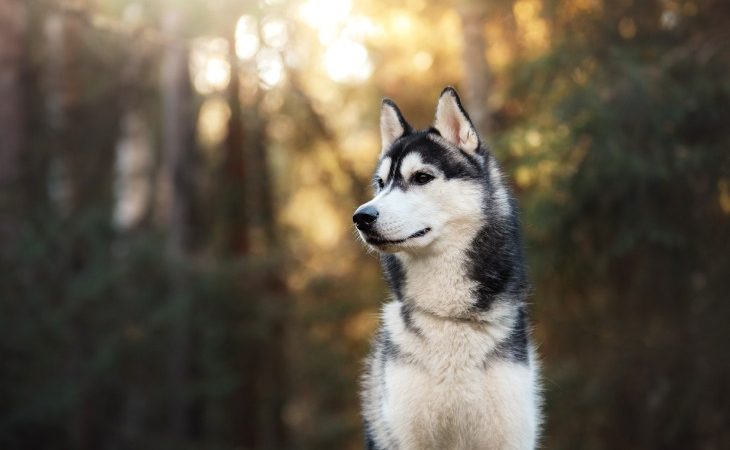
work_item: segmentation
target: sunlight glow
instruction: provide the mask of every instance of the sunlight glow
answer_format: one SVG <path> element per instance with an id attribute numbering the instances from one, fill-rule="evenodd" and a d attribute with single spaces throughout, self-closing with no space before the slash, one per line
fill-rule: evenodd
<path id="1" fill-rule="evenodd" d="M 308 24 L 316 28 L 322 28 L 331 27 L 344 21 L 350 12 L 351 6 L 350 0 L 308 0 L 299 7 L 299 16 Z"/>
<path id="2" fill-rule="evenodd" d="M 270 18 L 272 17 L 264 19 L 261 31 L 264 42 L 270 47 L 281 48 L 287 44 L 288 38 L 287 24 L 284 20 L 277 18 Z"/>
<path id="3" fill-rule="evenodd" d="M 230 80 L 230 66 L 227 60 L 219 58 L 211 58 L 207 65 L 205 72 L 205 79 L 209 86 L 210 86 L 215 90 L 221 90 L 225 88 Z"/>
<path id="4" fill-rule="evenodd" d="M 346 38 L 341 38 L 336 41 L 327 48 L 324 57 L 324 65 L 328 75 L 333 80 L 339 82 L 360 82 L 369 78 L 372 73 L 373 69 L 367 50 L 364 45 Z"/>
<path id="5" fill-rule="evenodd" d="M 116 146 L 114 169 L 114 182 L 113 186 L 115 201 L 113 213 L 113 222 L 119 229 L 129 229 L 142 221 L 149 206 L 150 194 L 153 188 L 152 175 L 154 164 L 153 156 L 154 152 L 151 147 L 152 138 L 149 126 L 142 116 L 136 113 L 130 112 L 124 118 L 122 122 L 122 135 Z"/>
<path id="6" fill-rule="evenodd" d="M 122 23 L 131 28 L 137 28 L 143 25 L 145 12 L 143 6 L 138 2 L 134 2 L 129 4 L 123 9 L 122 16 Z"/>
<path id="7" fill-rule="evenodd" d="M 258 54 L 256 58 L 259 79 L 263 88 L 268 89 L 273 87 L 280 83 L 284 76 L 284 65 L 280 53 L 274 49 L 264 48 Z"/>
<path id="8" fill-rule="evenodd" d="M 376 28 L 372 21 L 369 17 L 362 15 L 354 15 L 347 18 L 341 34 L 344 37 L 357 41 L 363 41 L 371 37 L 374 33 Z"/>
<path id="9" fill-rule="evenodd" d="M 526 134 L 526 140 L 528 144 L 532 147 L 536 148 L 540 146 L 542 142 L 542 138 L 540 132 L 534 129 L 530 129 Z"/>
<path id="10" fill-rule="evenodd" d="M 429 52 L 423 51 L 418 51 L 413 57 L 413 64 L 416 69 L 420 71 L 424 71 L 428 70 L 431 66 L 433 62 L 433 56 Z"/>
<path id="11" fill-rule="evenodd" d="M 220 91 L 226 88 L 230 80 L 231 72 L 230 64 L 227 59 L 228 49 L 228 44 L 226 40 L 222 38 L 200 38 L 194 42 L 190 58 L 190 66 L 191 76 L 196 90 L 202 94 L 208 94 Z"/>
<path id="12" fill-rule="evenodd" d="M 726 214 L 730 214 L 730 179 L 726 178 L 722 178 L 717 182 L 718 194 L 718 200 L 720 204 L 722 211 Z"/>
<path id="13" fill-rule="evenodd" d="M 485 26 L 484 31 L 487 38 L 488 45 L 486 55 L 487 60 L 490 65 L 496 69 L 505 68 L 509 64 L 513 57 L 511 48 L 509 43 L 509 39 L 505 36 L 505 30 L 501 27 L 497 27 Z"/>
<path id="14" fill-rule="evenodd" d="M 548 42 L 549 36 L 547 24 L 542 17 L 542 3 L 537 0 L 517 0 L 513 6 L 513 12 L 517 26 L 519 30 L 521 39 L 529 48 L 537 50 L 546 48 Z"/>
<path id="15" fill-rule="evenodd" d="M 390 17 L 391 23 L 392 28 L 394 32 L 400 35 L 407 35 L 411 33 L 413 28 L 413 21 L 411 17 L 406 11 L 400 11 L 395 13 Z"/>
<path id="16" fill-rule="evenodd" d="M 375 31 L 375 27 L 371 19 L 361 14 L 352 14 L 352 7 L 351 0 L 307 0 L 297 9 L 301 20 L 317 30 L 318 41 L 324 46 L 323 65 L 327 75 L 333 81 L 343 83 L 355 83 L 364 81 L 370 77 L 373 71 L 373 67 L 367 50 L 363 42 L 371 37 Z"/>
<path id="17" fill-rule="evenodd" d="M 226 136 L 227 132 L 227 127 L 231 112 L 230 108 L 226 101 L 218 96 L 215 96 L 206 100 L 202 105 L 198 114 L 197 133 L 200 142 L 204 148 L 213 148 L 222 143 Z"/>
<path id="18" fill-rule="evenodd" d="M 289 198 L 282 212 L 282 218 L 285 224 L 297 230 L 305 238 L 323 250 L 335 248 L 340 243 L 344 232 L 349 228 L 343 223 L 342 216 L 338 212 L 332 199 L 332 193 L 327 189 L 320 186 L 302 186 Z"/>
<path id="19" fill-rule="evenodd" d="M 259 48 L 259 41 L 257 23 L 254 17 L 248 15 L 244 15 L 239 18 L 237 23 L 235 32 L 236 54 L 240 59 L 246 60 L 250 59 L 255 55 Z"/>

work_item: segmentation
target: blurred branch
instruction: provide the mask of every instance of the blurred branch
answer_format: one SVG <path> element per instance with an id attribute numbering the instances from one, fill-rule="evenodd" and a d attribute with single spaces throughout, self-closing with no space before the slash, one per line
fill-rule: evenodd
<path id="1" fill-rule="evenodd" d="M 192 45 L 190 40 L 153 26 L 140 23 L 129 23 L 93 12 L 84 2 L 74 1 L 27 0 L 32 4 L 46 8 L 51 11 L 68 16 L 90 28 L 120 37 L 126 40 L 132 38 L 142 39 L 153 45 L 163 47 L 171 43 L 187 46 Z"/>
<path id="2" fill-rule="evenodd" d="M 725 51 L 730 50 L 730 32 L 723 30 L 723 31 L 703 36 L 696 36 L 683 45 L 677 47 L 666 53 L 662 58 L 660 64 L 656 67 L 656 72 L 660 75 L 667 69 L 684 60 L 692 59 L 699 63 L 704 65 L 713 57 Z"/>
<path id="3" fill-rule="evenodd" d="M 310 98 L 304 90 L 298 78 L 295 73 L 290 72 L 290 81 L 292 92 L 300 99 L 318 134 L 324 138 L 328 145 L 326 147 L 331 153 L 340 169 L 352 180 L 358 180 L 359 176 L 353 168 L 349 161 L 343 158 L 341 153 L 338 150 L 338 139 L 328 126 L 325 119 L 315 109 Z M 350 184 L 350 190 L 354 199 L 359 202 L 365 200 L 366 196 L 366 191 L 362 183 L 354 182 Z"/>

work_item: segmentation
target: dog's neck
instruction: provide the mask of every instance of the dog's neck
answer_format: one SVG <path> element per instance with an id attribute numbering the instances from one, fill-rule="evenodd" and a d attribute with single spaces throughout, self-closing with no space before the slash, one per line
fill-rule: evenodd
<path id="1" fill-rule="evenodd" d="M 497 306 L 496 302 L 517 304 L 523 301 L 528 289 L 523 266 L 519 221 L 512 206 L 499 169 L 494 161 L 489 161 L 489 182 L 491 187 L 488 199 L 490 208 L 495 214 L 489 217 L 480 217 L 469 223 L 451 224 L 446 239 L 436 242 L 427 248 L 400 252 L 383 257 L 384 271 L 395 296 L 399 299 L 428 314 L 446 319 L 481 321 L 490 321 L 495 315 L 500 317 L 505 305 Z"/>
<path id="2" fill-rule="evenodd" d="M 413 306 L 436 316 L 454 319 L 465 319 L 473 314 L 472 308 L 476 301 L 474 297 L 475 283 L 468 275 L 468 267 L 467 247 L 472 239 L 463 239 L 467 236 L 462 236 L 459 242 L 452 242 L 439 252 L 414 255 L 407 253 L 402 253 L 397 256 L 401 261 L 403 269 L 404 281 L 401 293 L 403 301 L 411 302 Z"/>

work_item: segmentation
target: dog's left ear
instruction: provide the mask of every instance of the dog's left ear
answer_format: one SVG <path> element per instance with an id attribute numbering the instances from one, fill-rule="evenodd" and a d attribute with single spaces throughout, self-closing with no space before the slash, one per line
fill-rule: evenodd
<path id="1" fill-rule="evenodd" d="M 405 119 L 397 106 L 392 100 L 386 98 L 382 100 L 380 123 L 381 133 L 381 155 L 386 152 L 395 141 L 402 136 L 411 132 L 412 128 Z"/>
<path id="2" fill-rule="evenodd" d="M 461 104 L 459 97 L 456 91 L 453 87 L 448 86 L 442 92 L 439 98 L 435 117 L 434 128 L 438 130 L 442 137 L 458 147 L 468 152 L 476 153 L 480 146 L 480 140 L 478 134 L 471 121 Z"/>

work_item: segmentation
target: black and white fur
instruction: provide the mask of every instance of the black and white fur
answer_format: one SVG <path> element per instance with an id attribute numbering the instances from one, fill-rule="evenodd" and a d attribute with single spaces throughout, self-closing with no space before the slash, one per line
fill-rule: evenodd
<path id="1" fill-rule="evenodd" d="M 376 196 L 356 210 L 354 217 L 361 239 L 381 253 L 382 265 L 395 299 L 382 307 L 382 321 L 364 374 L 362 402 L 367 448 L 383 450 L 434 449 L 535 449 L 541 421 L 537 361 L 530 341 L 525 302 L 529 287 L 525 273 L 517 208 L 493 156 L 482 143 L 455 90 L 447 86 L 439 98 L 434 125 L 423 131 L 413 130 L 392 100 L 383 100 L 380 119 L 382 149 L 374 179 Z"/>

